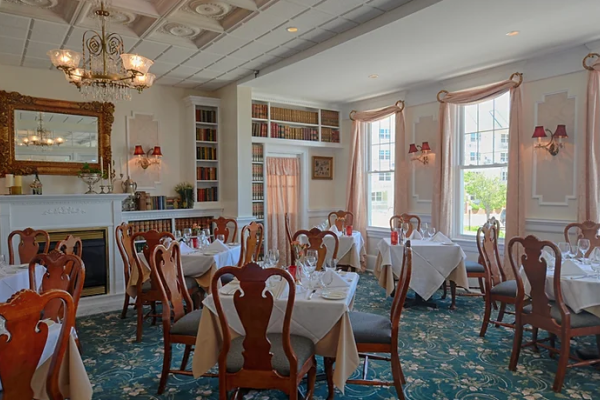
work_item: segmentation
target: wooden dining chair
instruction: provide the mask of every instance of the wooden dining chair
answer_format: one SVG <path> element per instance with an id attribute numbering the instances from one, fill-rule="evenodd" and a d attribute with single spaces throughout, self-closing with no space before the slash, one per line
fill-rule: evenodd
<path id="1" fill-rule="evenodd" d="M 294 264 L 293 263 L 294 255 L 294 251 L 292 243 L 293 242 L 292 237 L 289 213 L 285 213 L 284 217 L 286 233 L 287 240 L 289 248 L 290 260 L 289 259 L 290 265 Z M 285 260 L 286 264 L 289 260 Z"/>
<path id="2" fill-rule="evenodd" d="M 131 297 L 127 290 L 130 285 L 131 273 L 133 268 L 137 268 L 135 256 L 135 246 L 132 237 L 134 233 L 132 226 L 125 222 L 116 227 L 115 232 L 116 243 L 123 262 L 123 266 L 125 285 L 125 295 L 124 302 L 121 314 L 121 319 L 126 318 L 127 312 L 130 306 L 136 306 L 136 301 L 131 302 Z"/>
<path id="3" fill-rule="evenodd" d="M 51 362 L 46 378 L 46 391 L 50 400 L 65 400 L 59 388 L 59 372 L 69 345 L 69 339 L 75 320 L 75 311 L 72 298 L 67 292 L 60 290 L 51 290 L 40 294 L 33 290 L 21 290 L 13 295 L 6 303 L 0 303 L 0 319 L 3 323 L 4 328 L 0 333 L 0 381 L 2 382 L 3 400 L 10 400 L 33 399 L 34 395 L 31 385 L 31 381 L 43 354 L 48 337 L 48 325 L 40 320 L 45 317 L 44 311 L 51 302 L 59 302 L 61 307 L 64 311 L 59 335 L 52 355 Z"/>
<path id="4" fill-rule="evenodd" d="M 392 216 L 389 221 L 391 232 L 395 229 L 400 227 L 399 225 L 403 222 L 409 223 L 409 229 L 407 234 L 407 238 L 411 236 L 415 228 L 416 223 L 416 228 L 420 233 L 421 227 L 421 219 L 417 215 L 413 215 L 405 213 L 400 214 Z"/>
<path id="5" fill-rule="evenodd" d="M 83 245 L 81 239 L 72 235 L 68 235 L 66 238 L 56 243 L 55 249 L 65 254 L 72 254 L 76 255 L 81 258 L 83 251 Z"/>
<path id="6" fill-rule="evenodd" d="M 163 366 L 158 390 L 158 394 L 162 394 L 165 390 L 169 374 L 181 374 L 191 376 L 192 372 L 186 370 L 192 349 L 196 341 L 202 310 L 193 310 L 191 297 L 186 287 L 185 278 L 182 267 L 179 243 L 173 240 L 167 247 L 160 244 L 154 247 L 149 258 L 151 273 L 151 279 L 156 282 L 161 295 L 161 302 L 164 307 L 169 307 L 169 313 L 163 309 L 162 318 L 164 345 Z M 185 344 L 185 350 L 180 369 L 171 369 L 172 349 L 173 344 Z"/>
<path id="7" fill-rule="evenodd" d="M 9 261 L 10 266 L 15 264 L 15 254 L 13 246 L 13 237 L 18 236 L 20 241 L 19 242 L 17 251 L 19 255 L 19 260 L 21 264 L 28 264 L 33 257 L 40 252 L 40 246 L 38 242 L 38 237 L 43 236 L 45 243 L 42 253 L 48 253 L 50 245 L 50 238 L 48 232 L 41 230 L 35 230 L 31 228 L 27 228 L 24 230 L 16 230 L 10 233 L 8 237 Z"/>
<path id="8" fill-rule="evenodd" d="M 316 378 L 315 345 L 311 339 L 291 333 L 291 320 L 295 297 L 296 286 L 290 274 L 283 270 L 276 268 L 262 269 L 257 263 L 251 263 L 241 267 L 225 267 L 216 272 L 211 284 L 211 289 L 222 332 L 222 343 L 218 360 L 219 380 L 219 400 L 227 400 L 229 390 L 242 388 L 262 390 L 273 389 L 283 391 L 292 400 L 298 400 L 298 388 L 304 376 L 308 375 L 308 390 L 305 399 L 312 399 Z M 240 281 L 240 290 L 233 295 L 233 305 L 246 334 L 232 339 L 227 316 L 223 309 L 218 288 L 218 281 L 221 276 L 228 273 L 233 275 Z M 273 276 L 277 276 L 288 285 L 289 293 L 283 323 L 283 333 L 268 333 L 267 331 L 275 300 L 272 293 L 266 290 L 266 281 Z"/>
<path id="9" fill-rule="evenodd" d="M 579 223 L 571 223 L 566 226 L 564 230 L 564 235 L 565 241 L 572 245 L 577 245 L 577 240 L 582 238 L 590 240 L 590 249 L 586 252 L 585 257 L 589 257 L 591 253 L 595 247 L 600 247 L 600 238 L 599 234 L 600 228 L 600 224 L 589 220 Z M 569 233 L 575 230 L 577 233 L 577 235 L 575 243 L 571 243 Z"/>
<path id="10" fill-rule="evenodd" d="M 403 257 L 403 263 L 396 289 L 389 317 L 368 313 L 351 311 L 349 315 L 359 356 L 364 359 L 362 379 L 349 379 L 346 384 L 352 384 L 374 386 L 394 386 L 399 399 L 404 399 L 402 384 L 406 383 L 402 370 L 398 350 L 399 327 L 402 311 L 409 287 L 412 271 L 412 249 L 410 240 L 406 242 Z M 393 381 L 367 380 L 369 359 L 386 361 L 391 362 Z M 333 360 L 325 358 L 325 365 L 328 382 L 330 397 L 333 392 L 332 372 Z M 390 357 L 374 355 L 370 353 L 388 353 Z"/>
<path id="11" fill-rule="evenodd" d="M 337 257 L 339 246 L 339 239 L 337 235 L 330 231 L 322 231 L 317 228 L 313 228 L 310 230 L 300 230 L 294 233 L 292 240 L 297 241 L 300 236 L 307 236 L 308 244 L 307 250 L 316 250 L 318 255 L 316 270 L 319 271 L 323 269 L 323 264 L 325 263 L 328 250 L 324 242 L 326 236 L 331 236 L 334 241 L 334 248 L 332 254 L 332 259 L 337 259 Z M 295 262 L 295 254 L 292 252 L 292 266 Z"/>
<path id="12" fill-rule="evenodd" d="M 483 264 L 485 271 L 485 276 L 484 280 L 485 286 L 484 296 L 485 304 L 485 309 L 482 327 L 480 331 L 480 336 L 484 337 L 490 323 L 498 327 L 502 326 L 514 329 L 515 325 L 510 323 L 503 322 L 505 313 L 514 314 L 510 312 L 506 311 L 507 304 L 516 304 L 517 296 L 517 284 L 516 280 L 507 280 L 502 266 L 500 253 L 498 247 L 498 234 L 497 225 L 493 221 L 489 221 L 479 228 L 477 235 L 477 244 L 479 253 L 483 255 Z M 492 308 L 498 303 L 500 303 L 497 319 L 491 321 Z"/>
<path id="13" fill-rule="evenodd" d="M 237 238 L 237 234 L 238 228 L 237 221 L 234 219 L 219 217 L 219 218 L 211 220 L 211 224 L 213 224 L 214 228 L 213 233 L 215 238 L 219 235 L 223 235 L 225 240 L 224 239 L 224 243 L 236 242 Z"/>
<path id="14" fill-rule="evenodd" d="M 344 225 L 353 225 L 354 214 L 352 212 L 341 210 L 337 210 L 339 211 L 334 211 L 329 214 L 327 218 L 328 223 L 331 228 L 334 224 L 338 230 L 342 231 Z M 334 217 L 333 223 L 332 221 L 332 217 Z"/>
<path id="15" fill-rule="evenodd" d="M 510 371 L 515 371 L 517 366 L 521 348 L 527 346 L 533 346 L 535 351 L 542 347 L 550 351 L 551 355 L 559 353 L 558 366 L 553 385 L 554 392 L 561 392 L 567 368 L 590 365 L 600 363 L 600 359 L 582 361 L 575 358 L 576 362 L 569 364 L 571 339 L 580 336 L 600 335 L 600 318 L 585 311 L 578 313 L 573 312 L 564 302 L 561 287 L 561 279 L 554 279 L 552 286 L 555 300 L 551 302 L 546 292 L 547 261 L 541 257 L 544 249 L 554 256 L 554 277 L 561 277 L 562 255 L 554 243 L 547 241 L 542 241 L 531 235 L 525 238 L 517 237 L 511 239 L 508 246 L 511 266 L 517 282 L 516 322 L 513 346 L 509 367 Z M 530 285 L 530 305 L 524 306 L 525 292 L 524 285 L 520 270 L 521 265 Z M 532 341 L 522 345 L 524 325 L 532 325 Z M 543 340 L 538 339 L 538 329 L 546 330 L 551 336 Z M 523 254 L 519 260 L 515 260 L 516 247 L 522 248 Z M 560 351 L 555 346 L 555 340 L 557 336 L 560 341 Z M 600 343 L 597 348 L 600 352 Z M 544 343 L 550 341 L 549 345 Z"/>
<path id="16" fill-rule="evenodd" d="M 264 237 L 264 226 L 261 224 L 253 221 L 248 225 L 244 226 L 241 232 L 241 252 L 238 266 L 240 267 L 249 263 L 252 262 L 258 261 L 260 254 Z"/>

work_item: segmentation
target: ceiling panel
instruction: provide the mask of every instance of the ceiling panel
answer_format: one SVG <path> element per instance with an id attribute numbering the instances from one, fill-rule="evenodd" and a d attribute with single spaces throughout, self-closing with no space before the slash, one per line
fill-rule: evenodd
<path id="1" fill-rule="evenodd" d="M 351 20 L 360 24 L 364 23 L 384 13 L 384 11 L 376 8 L 371 7 L 364 5 L 366 6 L 361 6 L 354 9 L 342 15 L 345 18 Z"/>
<path id="2" fill-rule="evenodd" d="M 337 35 L 337 33 L 319 28 L 316 28 L 306 33 L 301 35 L 300 34 L 300 38 L 318 43 L 325 41 Z"/>
<path id="3" fill-rule="evenodd" d="M 394 9 L 398 7 L 411 1 L 412 0 L 372 0 L 366 3 L 366 4 L 370 6 L 379 8 L 380 9 L 385 11 L 389 11 Z"/>
<path id="4" fill-rule="evenodd" d="M 182 64 L 188 66 L 199 68 L 203 68 L 211 64 L 224 57 L 224 56 L 216 54 L 211 53 L 206 51 L 203 51 L 198 54 Z"/>
<path id="5" fill-rule="evenodd" d="M 271 45 L 257 41 L 254 41 L 239 49 L 231 54 L 232 57 L 249 60 L 254 58 L 258 55 L 263 54 L 275 47 Z"/>
<path id="6" fill-rule="evenodd" d="M 198 53 L 198 50 L 194 49 L 183 48 L 174 46 L 172 46 L 161 55 L 158 59 L 163 62 L 173 64 L 180 64 L 182 63 L 197 53 Z"/>
<path id="7" fill-rule="evenodd" d="M 26 57 L 34 57 L 49 60 L 47 56 L 47 52 L 60 47 L 60 44 L 41 43 L 32 41 L 29 41 L 27 45 L 26 54 L 25 52 Z"/>
<path id="8" fill-rule="evenodd" d="M 364 0 L 325 0 L 325 1 L 316 5 L 316 9 L 330 13 L 330 14 L 339 15 L 348 11 L 364 3 Z"/>
<path id="9" fill-rule="evenodd" d="M 209 66 L 209 68 L 213 70 L 218 71 L 226 72 L 231 70 L 246 63 L 248 60 L 243 60 L 228 56 L 220 60 Z"/>
<path id="10" fill-rule="evenodd" d="M 9 14 L 4 14 L 0 13 L 0 33 L 2 30 L 2 28 L 9 27 L 17 28 L 28 29 L 30 21 L 30 18 L 27 18 Z"/>
<path id="11" fill-rule="evenodd" d="M 34 22 L 32 31 L 29 39 L 33 41 L 48 43 L 57 43 L 62 44 L 68 31 L 70 27 L 67 25 L 59 24 L 38 20 Z"/>
<path id="12" fill-rule="evenodd" d="M 2 60 L 2 64 L 7 65 L 14 66 L 18 66 L 20 65 L 22 60 L 22 56 L 21 55 L 2 53 L 0 53 L 0 60 Z"/>
<path id="13" fill-rule="evenodd" d="M 217 41 L 213 44 L 205 48 L 208 52 L 219 54 L 226 55 L 231 53 L 237 49 L 249 43 L 250 40 L 246 38 L 242 38 L 230 35 L 227 35 Z"/>
<path id="14" fill-rule="evenodd" d="M 337 16 L 315 9 L 311 9 L 306 12 L 295 18 L 290 22 L 293 26 L 304 27 L 309 27 L 311 28 L 316 27 L 325 23 L 336 17 Z"/>
<path id="15" fill-rule="evenodd" d="M 151 59 L 155 59 L 171 46 L 166 44 L 145 40 L 134 47 L 133 52 L 137 53 Z"/>
<path id="16" fill-rule="evenodd" d="M 263 11 L 263 14 L 282 20 L 287 20 L 292 18 L 296 16 L 307 9 L 307 6 L 300 5 L 284 0 L 280 0 L 279 2 L 275 3 L 267 9 Z"/>
<path id="17" fill-rule="evenodd" d="M 25 38 L 19 39 L 4 37 L 0 36 L 0 53 L 4 53 L 22 55 L 24 50 L 25 42 Z"/>
<path id="18" fill-rule="evenodd" d="M 340 17 L 333 20 L 321 26 L 321 28 L 338 33 L 342 33 L 359 25 L 357 23 Z"/>

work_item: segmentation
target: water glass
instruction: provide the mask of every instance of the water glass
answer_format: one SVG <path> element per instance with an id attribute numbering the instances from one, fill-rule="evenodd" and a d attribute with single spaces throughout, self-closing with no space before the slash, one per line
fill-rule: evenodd
<path id="1" fill-rule="evenodd" d="M 318 254 L 316 250 L 310 249 L 306 251 L 306 257 L 305 259 L 307 264 L 309 264 L 309 267 L 311 271 L 311 273 L 315 270 L 317 261 L 318 259 Z"/>
<path id="2" fill-rule="evenodd" d="M 180 241 L 182 238 L 182 234 L 181 230 L 176 230 L 174 234 L 175 237 L 177 241 Z"/>
<path id="3" fill-rule="evenodd" d="M 434 227 L 430 226 L 427 231 L 427 235 L 429 240 L 432 240 L 435 235 L 436 231 L 436 229 Z"/>
<path id="4" fill-rule="evenodd" d="M 0 254 L 0 274 L 4 274 L 6 269 L 8 266 L 5 256 L 2 254 Z"/>
<path id="5" fill-rule="evenodd" d="M 222 242 L 223 244 L 225 241 L 225 236 L 222 234 L 220 234 L 216 236 L 216 239 Z"/>
<path id="6" fill-rule="evenodd" d="M 583 259 L 585 260 L 586 256 L 587 253 L 590 248 L 590 243 L 589 239 L 582 238 L 578 240 L 577 244 L 582 254 Z"/>
<path id="7" fill-rule="evenodd" d="M 569 243 L 565 242 L 559 242 L 558 244 L 558 248 L 561 254 L 563 259 L 566 259 L 570 251 L 570 247 Z"/>
<path id="8" fill-rule="evenodd" d="M 279 262 L 280 256 L 279 250 L 276 248 L 272 248 L 274 249 L 269 250 L 268 254 L 268 258 L 270 263 L 273 267 L 277 267 Z"/>
<path id="9" fill-rule="evenodd" d="M 600 280 L 600 249 L 599 247 L 595 247 L 593 251 L 592 251 L 590 255 L 591 265 L 592 270 L 596 273 L 596 278 Z"/>
<path id="10" fill-rule="evenodd" d="M 579 251 L 578 246 L 574 245 L 571 245 L 569 254 L 571 259 L 575 259 L 578 255 Z"/>
<path id="11" fill-rule="evenodd" d="M 327 289 L 333 282 L 334 275 L 333 277 L 334 272 L 330 270 L 325 270 L 327 271 L 323 271 L 320 275 L 320 282 L 323 288 Z"/>

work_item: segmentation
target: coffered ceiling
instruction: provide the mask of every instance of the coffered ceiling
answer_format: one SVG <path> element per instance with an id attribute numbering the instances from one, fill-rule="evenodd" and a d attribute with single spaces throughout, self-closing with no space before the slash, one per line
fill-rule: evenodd
<path id="1" fill-rule="evenodd" d="M 110 30 L 123 36 L 126 52 L 138 53 L 156 61 L 150 71 L 156 74 L 160 84 L 211 91 L 300 52 L 370 20 L 412 0 L 113 0 Z M 86 0 L 0 0 L 0 64 L 46 69 L 53 68 L 45 52 L 55 48 L 67 48 L 81 51 L 83 32 L 97 27 L 93 12 L 96 3 Z M 298 28 L 298 32 L 288 32 L 289 26 Z"/>

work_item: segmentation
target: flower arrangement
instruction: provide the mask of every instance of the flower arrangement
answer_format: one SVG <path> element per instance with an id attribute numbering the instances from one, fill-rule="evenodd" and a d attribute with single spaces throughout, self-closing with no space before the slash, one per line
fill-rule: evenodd
<path id="1" fill-rule="evenodd" d="M 199 237 L 201 233 L 202 229 L 203 228 L 199 225 L 195 223 L 194 223 L 192 227 L 192 230 L 194 235 Z"/>
<path id="2" fill-rule="evenodd" d="M 175 186 L 175 191 L 179 194 L 181 198 L 182 208 L 193 208 L 194 199 L 193 192 L 194 188 L 191 184 L 187 182 L 183 182 Z"/>
<path id="3" fill-rule="evenodd" d="M 293 249 L 297 260 L 301 259 L 304 255 L 305 251 L 308 247 L 308 244 L 303 244 L 296 240 L 291 243 Z"/>

